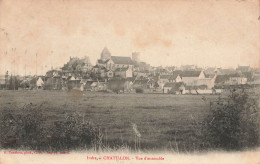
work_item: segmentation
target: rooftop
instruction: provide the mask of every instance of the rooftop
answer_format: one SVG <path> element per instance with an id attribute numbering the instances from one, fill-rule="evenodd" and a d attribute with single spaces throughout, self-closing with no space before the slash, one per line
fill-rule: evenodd
<path id="1" fill-rule="evenodd" d="M 115 63 L 113 64 L 122 64 L 129 65 L 133 65 L 133 62 L 131 58 L 129 57 L 114 56 L 111 56 L 111 60 Z"/>

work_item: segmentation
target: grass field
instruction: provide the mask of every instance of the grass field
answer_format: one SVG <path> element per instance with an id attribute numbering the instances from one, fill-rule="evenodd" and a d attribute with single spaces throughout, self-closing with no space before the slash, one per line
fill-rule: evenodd
<path id="1" fill-rule="evenodd" d="M 0 91 L 0 110 L 7 109 L 22 113 L 23 107 L 28 104 L 39 106 L 44 109 L 44 115 L 48 116 L 47 123 L 52 123 L 59 120 L 62 121 L 68 113 L 78 112 L 83 115 L 85 115 L 84 119 L 91 122 L 102 129 L 106 144 L 110 147 L 119 147 L 126 144 L 130 149 L 134 149 L 135 141 L 135 135 L 132 124 L 136 124 L 137 128 L 141 135 L 140 140 L 140 149 L 144 151 L 149 150 L 160 151 L 164 150 L 183 151 L 188 151 L 199 150 L 202 142 L 197 136 L 200 127 L 196 127 L 195 121 L 202 121 L 206 115 L 209 108 L 209 101 L 214 100 L 219 96 L 213 95 L 207 95 L 205 100 L 202 95 L 180 95 L 158 94 L 120 94 L 93 92 L 87 92 L 73 91 L 69 92 L 59 91 Z"/>

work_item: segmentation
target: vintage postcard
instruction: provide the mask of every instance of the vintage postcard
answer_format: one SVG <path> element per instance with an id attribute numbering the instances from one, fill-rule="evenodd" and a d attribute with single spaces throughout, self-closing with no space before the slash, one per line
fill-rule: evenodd
<path id="1" fill-rule="evenodd" d="M 260 0 L 21 0 L 0 0 L 0 164 L 37 163 L 157 163 L 255 163 L 260 164 L 260 98 Z"/>

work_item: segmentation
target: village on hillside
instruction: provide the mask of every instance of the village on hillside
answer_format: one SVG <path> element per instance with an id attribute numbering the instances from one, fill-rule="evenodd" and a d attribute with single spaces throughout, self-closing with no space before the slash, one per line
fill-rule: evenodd
<path id="1" fill-rule="evenodd" d="M 83 91 L 98 91 L 122 93 L 157 93 L 180 94 L 215 94 L 223 92 L 225 89 L 229 89 L 233 87 L 242 86 L 255 87 L 260 85 L 260 71 L 249 66 L 239 66 L 235 69 L 225 69 L 214 67 L 200 68 L 195 65 L 183 65 L 179 67 L 172 66 L 170 67 L 154 67 L 144 61 L 140 61 L 140 53 L 136 52 L 133 52 L 131 57 L 117 56 L 113 56 L 106 46 L 100 54 L 100 59 L 97 60 L 95 65 L 92 65 L 88 56 L 83 58 L 73 57 L 62 67 L 58 69 L 52 69 L 46 72 L 45 76 L 17 76 L 9 75 L 7 70 L 5 75 L 0 75 L 0 89 L 9 90 L 19 90 L 23 89 L 30 90 L 66 90 L 77 89 Z"/>

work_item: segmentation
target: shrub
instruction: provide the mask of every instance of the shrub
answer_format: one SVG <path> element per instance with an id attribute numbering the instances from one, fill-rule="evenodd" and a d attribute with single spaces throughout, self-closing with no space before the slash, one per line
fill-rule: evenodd
<path id="1" fill-rule="evenodd" d="M 19 110 L 5 109 L 1 111 L 0 118 L 0 148 L 6 149 L 10 148 L 19 149 L 25 149 L 41 151 L 66 151 L 78 149 L 89 149 L 94 148 L 94 150 L 98 150 L 102 148 L 102 134 L 99 128 L 95 126 L 89 122 L 84 120 L 84 118 L 81 114 L 77 113 L 67 114 L 62 121 L 48 122 L 46 114 L 41 107 L 33 104 L 27 104 L 24 108 Z"/>
<path id="2" fill-rule="evenodd" d="M 141 88 L 136 88 L 136 93 L 144 93 L 144 90 Z"/>
<path id="3" fill-rule="evenodd" d="M 204 141 L 208 142 L 210 148 L 216 149 L 233 150 L 239 150 L 257 147 L 259 144 L 259 119 L 258 115 L 259 113 L 258 109 L 259 109 L 258 102 L 259 98 L 251 94 L 246 93 L 244 89 L 240 90 L 233 90 L 228 98 L 223 99 L 219 98 L 215 103 L 211 102 L 211 105 L 208 117 L 204 120 L 204 129 L 203 133 L 204 137 Z"/>

